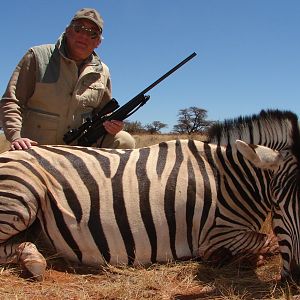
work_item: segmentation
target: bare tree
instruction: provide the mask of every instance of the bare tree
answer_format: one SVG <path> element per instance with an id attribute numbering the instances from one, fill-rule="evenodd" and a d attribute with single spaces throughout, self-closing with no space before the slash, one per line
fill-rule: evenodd
<path id="1" fill-rule="evenodd" d="M 212 124 L 212 122 L 210 121 L 205 120 L 207 117 L 207 110 L 196 107 L 189 107 L 191 108 L 181 109 L 178 114 L 178 123 L 173 127 L 173 131 L 179 133 L 184 134 L 201 133 L 206 130 L 206 128 Z"/>
<path id="2" fill-rule="evenodd" d="M 163 123 L 159 121 L 153 121 L 153 122 L 144 126 L 145 129 L 152 134 L 156 133 L 160 133 L 160 130 L 164 128 L 168 127 L 167 124 Z"/>
<path id="3" fill-rule="evenodd" d="M 145 130 L 141 122 L 139 121 L 124 121 L 124 130 L 125 130 L 130 133 L 140 133 L 145 132 Z"/>

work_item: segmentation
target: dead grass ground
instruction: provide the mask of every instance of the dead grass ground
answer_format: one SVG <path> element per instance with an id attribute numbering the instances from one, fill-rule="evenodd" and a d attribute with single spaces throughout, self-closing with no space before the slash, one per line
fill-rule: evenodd
<path id="1" fill-rule="evenodd" d="M 199 140 L 204 141 L 206 137 L 202 135 L 198 134 L 190 135 L 182 135 L 160 134 L 146 135 L 140 134 L 142 135 L 134 135 L 136 142 L 136 146 L 137 148 L 142 147 L 149 146 L 157 143 L 181 138 L 181 139 L 185 139 L 192 138 L 196 140 Z"/>
<path id="2" fill-rule="evenodd" d="M 68 266 L 63 262 L 52 257 L 48 257 L 48 267 L 44 280 L 40 282 L 31 282 L 22 278 L 22 272 L 17 266 L 0 266 L 0 299 L 52 300 L 57 299 L 67 299 L 77 300 L 81 299 L 134 300 L 146 299 L 155 300 L 165 300 L 172 299 L 182 300 L 203 299 L 242 300 L 275 299 L 300 299 L 295 295 L 300 294 L 300 287 L 286 284 L 281 285 L 274 281 L 274 277 L 279 273 L 281 264 L 280 257 L 276 255 L 268 259 L 265 265 L 255 269 L 244 269 L 236 263 L 219 269 L 213 268 L 205 264 L 194 261 L 179 262 L 162 265 L 157 264 L 150 267 L 140 267 L 136 268 L 107 266 L 96 269 L 81 267 Z M 139 136 L 138 144 L 139 147 L 174 138 L 174 136 Z M 8 149 L 8 145 L 3 136 L 0 136 L 0 153 Z M 270 231 L 270 224 L 268 221 L 265 226 L 264 231 Z M 195 137 L 201 139 L 204 137 Z"/>
<path id="3" fill-rule="evenodd" d="M 161 142 L 179 138 L 193 138 L 197 140 L 205 140 L 205 136 L 201 135 L 192 135 L 194 136 L 182 135 L 159 134 L 155 134 L 151 135 L 134 135 L 136 142 L 136 148 L 148 146 Z M 4 151 L 9 149 L 9 143 L 6 139 L 4 135 L 5 134 L 0 134 L 0 153 L 4 152 Z"/>
<path id="4" fill-rule="evenodd" d="M 1 269 L 0 282 L 0 299 L 7 299 L 110 299 L 130 300 L 147 299 L 179 299 L 183 300 L 202 299 L 292 299 L 292 295 L 300 292 L 297 287 L 292 288 L 287 285 L 278 285 L 273 279 L 280 269 L 280 258 L 276 256 L 268 261 L 266 265 L 254 270 L 244 270 L 237 265 L 226 266 L 220 269 L 215 269 L 204 264 L 192 261 L 172 263 L 164 265 L 154 265 L 148 268 L 141 267 L 137 268 L 123 267 L 118 268 L 110 266 L 103 267 L 97 270 L 93 269 L 74 269 L 70 268 L 62 269 L 56 262 L 56 267 L 51 267 L 46 271 L 44 282 L 33 282 L 27 281 L 20 277 L 18 269 L 11 268 Z"/>
<path id="5" fill-rule="evenodd" d="M 0 153 L 1 153 L 9 149 L 9 145 L 10 145 L 8 141 L 6 139 L 4 135 L 4 134 L 1 133 L 0 136 Z"/>

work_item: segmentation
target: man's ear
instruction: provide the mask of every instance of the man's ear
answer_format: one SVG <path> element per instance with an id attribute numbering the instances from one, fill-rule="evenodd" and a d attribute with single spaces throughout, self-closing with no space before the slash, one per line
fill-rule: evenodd
<path id="1" fill-rule="evenodd" d="M 65 29 L 65 35 L 68 35 L 70 30 L 70 26 L 67 26 Z"/>
<path id="2" fill-rule="evenodd" d="M 256 145 L 250 145 L 240 140 L 236 140 L 235 145 L 236 143 L 237 150 L 248 160 L 257 167 L 259 168 L 272 170 L 278 167 L 279 163 L 282 161 L 282 157 L 279 152 L 270 148 L 264 146 Z"/>
<path id="3" fill-rule="evenodd" d="M 98 48 L 102 42 L 102 38 L 100 36 L 98 39 L 98 42 L 95 48 Z"/>

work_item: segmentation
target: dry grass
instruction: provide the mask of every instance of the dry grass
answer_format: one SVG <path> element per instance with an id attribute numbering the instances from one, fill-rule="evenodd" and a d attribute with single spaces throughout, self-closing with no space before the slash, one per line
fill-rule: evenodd
<path id="1" fill-rule="evenodd" d="M 148 299 L 152 300 L 175 299 L 181 300 L 204 299 L 236 300 L 265 299 L 300 299 L 293 295 L 300 294 L 298 286 L 280 285 L 275 282 L 274 277 L 280 272 L 281 258 L 277 255 L 270 258 L 265 265 L 255 269 L 244 269 L 236 263 L 219 269 L 215 269 L 205 264 L 193 261 L 170 263 L 163 265 L 153 265 L 149 267 L 142 266 L 137 268 L 105 266 L 98 269 L 82 267 L 67 266 L 64 262 L 54 258 L 48 257 L 48 268 L 43 282 L 31 282 L 22 278 L 22 272 L 18 267 L 8 266 L 0 268 L 0 299 L 23 299 L 38 300 L 45 299 L 49 300 L 56 299 L 90 299 L 127 300 Z M 137 137 L 137 143 L 139 147 L 146 146 L 162 141 L 177 138 L 169 135 L 154 135 L 149 137 L 141 136 Z M 0 152 L 8 149 L 8 145 L 3 136 L 0 136 Z M 270 231 L 270 222 L 265 222 L 264 231 Z M 200 135 L 197 139 L 203 139 Z"/>
<path id="2" fill-rule="evenodd" d="M 196 140 L 202 140 L 202 142 L 205 138 L 205 136 L 201 135 L 194 135 L 190 136 L 186 135 L 182 135 L 159 134 L 155 134 L 151 135 L 134 135 L 136 142 L 136 148 L 148 146 L 161 142 L 179 138 L 184 138 L 184 139 L 188 138 L 192 138 Z M 4 152 L 4 151 L 9 149 L 9 143 L 6 139 L 4 135 L 5 134 L 0 134 L 0 153 Z"/>
<path id="3" fill-rule="evenodd" d="M 157 143 L 176 139 L 187 139 L 192 138 L 192 139 L 204 141 L 205 140 L 205 136 L 198 134 L 190 135 L 178 135 L 164 134 L 160 134 L 146 135 L 140 134 L 142 135 L 134 135 L 136 142 L 136 148 L 149 146 Z"/>
<path id="4" fill-rule="evenodd" d="M 9 145 L 10 145 L 8 141 L 6 139 L 4 135 L 4 134 L 1 133 L 0 136 L 0 153 L 1 153 L 9 149 Z"/>
<path id="5" fill-rule="evenodd" d="M 179 299 L 183 300 L 196 299 L 291 299 L 291 288 L 287 285 L 283 286 L 277 285 L 273 279 L 280 269 L 280 258 L 276 256 L 269 260 L 266 265 L 255 270 L 244 270 L 236 265 L 227 266 L 220 269 L 216 269 L 194 261 L 171 263 L 164 265 L 154 265 L 148 268 L 141 267 L 137 268 L 108 266 L 95 269 L 80 268 L 74 269 L 70 268 L 62 269 L 61 264 L 56 262 L 56 266 L 48 268 L 43 282 L 33 282 L 27 281 L 20 277 L 18 269 L 9 268 L 1 270 L 0 283 L 0 299 L 7 299 L 118 299 L 123 300 L 128 299 L 132 300 L 145 299 Z M 292 293 L 300 292 L 296 287 Z"/>

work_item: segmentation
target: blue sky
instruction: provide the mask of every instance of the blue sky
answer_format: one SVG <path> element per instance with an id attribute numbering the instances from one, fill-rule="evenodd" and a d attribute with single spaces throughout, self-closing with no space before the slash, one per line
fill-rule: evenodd
<path id="1" fill-rule="evenodd" d="M 42 0 L 12 0 L 1 2 L 2 11 L 0 31 L 2 39 L 1 46 L 0 93 L 3 94 L 12 72 L 24 53 L 32 46 L 47 43 L 55 43 L 77 10 L 83 7 L 95 7 L 104 18 L 104 41 L 96 51 L 110 68 L 113 86 L 113 96 L 122 104 L 128 101 L 179 62 L 193 52 L 198 53 L 195 58 L 149 92 L 151 100 L 129 119 L 133 121 L 139 121 L 145 124 L 158 120 L 169 125 L 166 131 L 171 131 L 177 120 L 177 115 L 180 109 L 196 106 L 208 110 L 208 120 L 220 120 L 257 113 L 262 109 L 278 109 L 291 110 L 299 115 L 300 107 L 300 0 L 121 0 L 82 1 Z"/>

